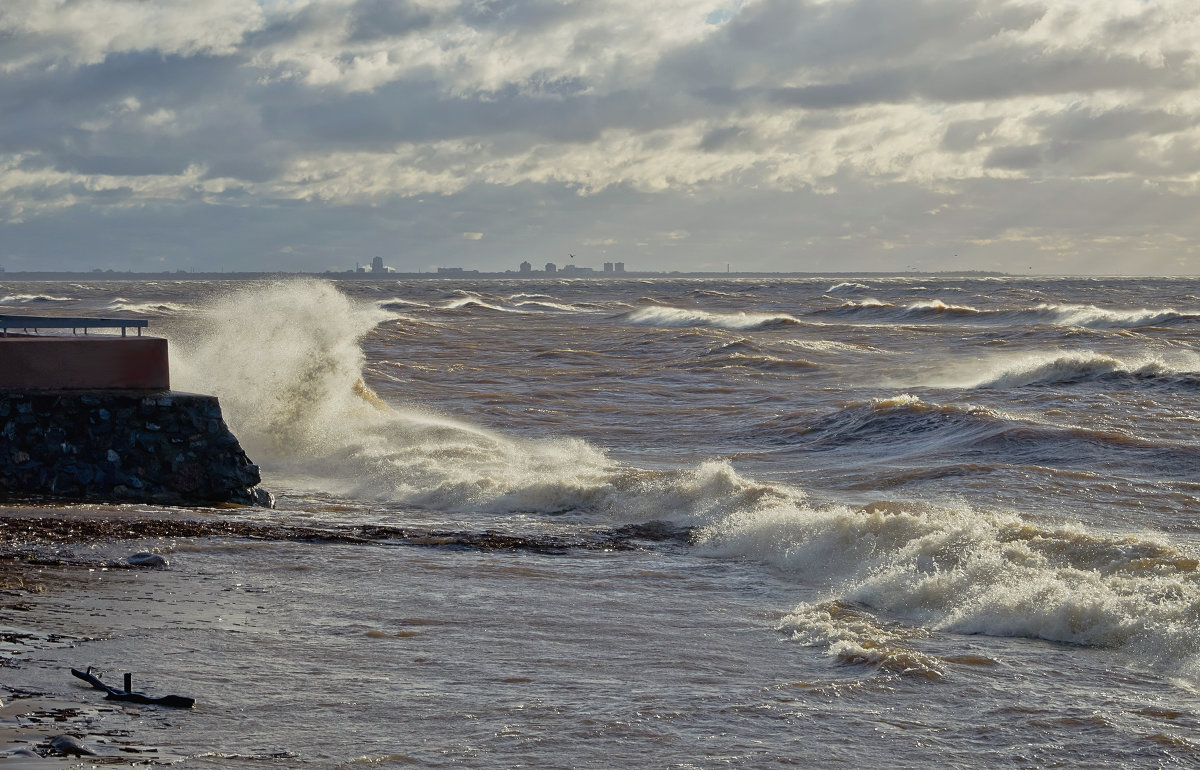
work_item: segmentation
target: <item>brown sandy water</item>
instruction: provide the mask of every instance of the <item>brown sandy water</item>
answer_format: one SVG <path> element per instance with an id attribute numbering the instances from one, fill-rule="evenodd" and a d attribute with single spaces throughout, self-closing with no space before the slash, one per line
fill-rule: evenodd
<path id="1" fill-rule="evenodd" d="M 882 280 L 273 283 L 242 286 L 186 282 L 3 286 L 9 305 L 109 313 L 137 307 L 171 336 L 177 386 L 220 395 L 228 420 L 281 498 L 276 512 L 55 507 L 5 512 L 8 529 L 73 527 L 12 545 L 55 579 L 46 592 L 15 597 L 0 623 L 80 641 L 22 652 L 0 684 L 60 704 L 108 704 L 65 673 L 87 665 L 150 690 L 196 696 L 198 708 L 184 713 L 122 706 L 87 725 L 194 766 L 657 766 L 1190 766 L 1198 763 L 1200 591 L 1196 518 L 1200 365 L 1194 346 L 1200 285 L 1189 281 L 978 280 L 925 277 Z M 134 550 L 158 550 L 172 561 L 167 571 L 104 568 Z"/>

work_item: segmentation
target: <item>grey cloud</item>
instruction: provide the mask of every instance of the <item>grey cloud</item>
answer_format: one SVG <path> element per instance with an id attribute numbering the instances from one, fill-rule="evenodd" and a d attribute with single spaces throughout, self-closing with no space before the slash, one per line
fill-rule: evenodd
<path id="1" fill-rule="evenodd" d="M 467 0 L 460 5 L 461 16 L 469 25 L 479 28 L 498 27 L 535 33 L 539 30 L 567 21 L 578 16 L 580 12 L 568 4 L 547 0 Z"/>
<path id="2" fill-rule="evenodd" d="M 1079 92 L 1088 93 L 1105 90 L 1144 89 L 1192 89 L 1196 81 L 1168 63 L 1157 65 L 1133 57 L 1109 54 L 1102 50 L 1046 52 L 1037 47 L 1022 46 L 953 61 L 915 73 L 910 81 L 918 83 L 917 93 L 925 97 L 947 102 L 983 101 L 1034 95 L 1050 95 Z M 1195 61 L 1176 62 L 1195 75 Z"/>
<path id="3" fill-rule="evenodd" d="M 1027 145 L 1025 146 L 1007 146 L 994 148 L 989 154 L 985 162 L 985 167 L 990 168 L 1013 170 L 1027 170 L 1040 166 L 1045 159 L 1046 149 L 1045 145 Z"/>
<path id="4" fill-rule="evenodd" d="M 966 152 L 974 149 L 984 140 L 1004 121 L 1001 117 L 976 120 L 958 121 L 948 124 L 942 139 L 941 148 L 951 152 Z"/>
<path id="5" fill-rule="evenodd" d="M 1034 121 L 1035 125 L 1040 125 L 1046 137 L 1057 140 L 1100 141 L 1124 139 L 1141 134 L 1156 136 L 1184 131 L 1194 127 L 1194 120 L 1188 116 L 1172 113 L 1159 109 L 1140 109 L 1133 107 L 1124 107 L 1102 111 L 1078 107 L 1060 114 Z"/>
<path id="6" fill-rule="evenodd" d="M 242 91 L 245 86 L 239 69 L 240 61 L 233 57 L 183 57 L 138 53 L 109 56 L 101 63 L 72 70 L 66 67 L 15 76 L 0 80 L 0 111 L 6 118 L 0 125 L 0 148 L 12 152 L 53 148 L 62 144 L 61 134 L 75 132 L 81 122 L 109 117 L 109 110 L 128 97 L 138 98 L 144 109 L 189 109 L 215 96 L 219 104 L 222 93 Z"/>
<path id="7" fill-rule="evenodd" d="M 739 126 L 730 126 L 711 130 L 706 133 L 699 143 L 699 148 L 706 152 L 713 152 L 728 146 L 745 134 L 745 129 Z"/>
<path id="8" fill-rule="evenodd" d="M 800 87 L 771 89 L 767 93 L 768 100 L 776 104 L 813 109 L 833 109 L 867 104 L 896 103 L 912 98 L 914 89 L 908 74 L 897 71 L 884 71 L 854 82 L 826 84 Z"/>
<path id="9" fill-rule="evenodd" d="M 329 207 L 290 201 L 267 207 L 185 202 L 132 209 L 76 205 L 58 217 L 4 225 L 0 257 L 10 270 L 34 266 L 169 269 L 191 265 L 212 269 L 317 270 L 383 255 L 387 263 L 410 271 L 436 264 L 456 264 L 490 270 L 514 269 L 521 260 L 546 261 L 577 248 L 582 239 L 618 237 L 606 256 L 584 251 L 582 265 L 618 258 L 634 269 L 682 269 L 733 262 L 734 270 L 777 270 L 904 269 L 915 262 L 923 268 L 1024 269 L 1024 255 L 1038 247 L 1027 242 L 1007 243 L 1000 236 L 1013 229 L 1028 237 L 1089 243 L 1084 262 L 1061 262 L 1063 271 L 1092 272 L 1119 265 L 1123 247 L 1090 246 L 1097 233 L 1138 239 L 1148 232 L 1200 239 L 1193 202 L 1183 197 L 1148 193 L 1140 182 L 1119 180 L 1102 185 L 1073 180 L 1048 180 L 1034 188 L 1019 180 L 983 179 L 959 183 L 953 195 L 908 184 L 877 184 L 845 174 L 833 180 L 839 195 L 738 188 L 648 194 L 617 186 L 585 199 L 557 186 L 525 184 L 502 189 L 477 184 L 455 195 L 395 201 L 378 207 Z M 679 229 L 692 233 L 686 253 L 633 245 L 645 233 Z M 462 213 L 489 221 L 487 252 L 460 238 Z M 1135 207 L 1141 215 L 1134 220 L 1126 214 Z M 941 205 L 944 212 L 932 217 L 928 212 Z"/>
<path id="10" fill-rule="evenodd" d="M 1190 90 L 1196 82 L 1165 65 L 1155 65 L 1139 59 L 1095 53 L 1063 52 L 1049 55 L 1034 49 L 1017 49 L 931 65 L 883 68 L 852 79 L 795 87 L 735 90 L 723 89 L 702 89 L 696 94 L 716 104 L 745 104 L 764 99 L 773 104 L 810 109 L 833 109 L 878 104 L 897 104 L 917 99 L 948 103 L 982 102 L 1036 96 L 1132 89 Z M 1192 72 L 1194 62 L 1188 60 L 1185 69 Z"/>
<path id="11" fill-rule="evenodd" d="M 428 29 L 434 22 L 433 15 L 416 7 L 409 3 L 398 0 L 359 0 L 351 10 L 350 41 L 370 41 L 404 36 L 417 31 Z"/>
<path id="12" fill-rule="evenodd" d="M 673 82 L 712 105 L 731 106 L 763 102 L 814 109 L 833 109 L 863 105 L 898 103 L 916 99 L 954 103 L 997 100 L 1031 96 L 1133 89 L 1188 90 L 1200 79 L 1200 66 L 1190 50 L 1173 51 L 1162 62 L 1113 52 L 1108 40 L 1097 40 L 1084 50 L 1067 46 L 1054 50 L 998 35 L 1026 30 L 1046 15 L 1044 6 L 995 2 L 973 4 L 940 0 L 917 2 L 869 0 L 814 5 L 786 0 L 767 0 L 738 13 L 716 36 L 665 55 L 659 66 L 658 77 Z M 1109 26 L 1113 42 L 1146 32 L 1141 27 Z"/>
<path id="13" fill-rule="evenodd" d="M 486 99 L 450 98 L 433 81 L 419 81 L 394 81 L 369 94 L 326 93 L 315 95 L 295 84 L 279 84 L 271 88 L 272 94 L 262 109 L 264 124 L 272 136 L 285 138 L 304 147 L 385 150 L 401 142 L 425 142 L 480 136 L 496 137 L 516 133 L 554 142 L 576 143 L 593 141 L 604 129 L 617 127 L 646 131 L 669 126 L 707 113 L 689 99 L 676 95 L 658 95 L 640 88 L 601 94 L 560 93 L 551 98 L 518 90 L 515 86 L 488 95 Z"/>
<path id="14" fill-rule="evenodd" d="M 826 83 L 842 83 L 883 78 L 885 71 L 927 68 L 1000 33 L 1027 29 L 1045 13 L 1036 6 L 1013 6 L 1000 2 L 966 4 L 952 0 L 917 0 L 913 2 L 894 2 L 886 0 L 857 0 L 841 3 L 815 4 L 790 0 L 769 0 L 746 9 L 729 21 L 719 33 L 700 43 L 665 55 L 659 75 L 685 84 L 692 89 L 734 87 L 769 62 L 769 74 L 778 80 L 821 78 Z"/>
<path id="15" fill-rule="evenodd" d="M 284 46 L 302 37 L 327 30 L 332 26 L 345 24 L 348 17 L 344 12 L 315 3 L 293 10 L 289 15 L 273 15 L 262 28 L 247 31 L 243 41 L 243 49 L 247 51 L 259 51 Z"/>
<path id="16" fill-rule="evenodd" d="M 136 176 L 147 175 L 180 175 L 190 164 L 188 158 L 180 158 L 169 152 L 139 153 L 133 151 L 119 155 L 109 155 L 93 152 L 76 152 L 58 153 L 55 157 L 55 165 L 60 170 L 89 175 Z"/>
<path id="17" fill-rule="evenodd" d="M 1053 141 L 1034 145 L 997 147 L 990 152 L 984 165 L 989 168 L 1012 170 L 1025 170 L 1040 169 L 1047 173 L 1052 171 L 1057 175 L 1069 177 L 1085 177 L 1104 174 L 1157 173 L 1162 171 L 1153 164 L 1139 159 L 1125 147 L 1112 143 L 1086 143 L 1075 141 Z"/>

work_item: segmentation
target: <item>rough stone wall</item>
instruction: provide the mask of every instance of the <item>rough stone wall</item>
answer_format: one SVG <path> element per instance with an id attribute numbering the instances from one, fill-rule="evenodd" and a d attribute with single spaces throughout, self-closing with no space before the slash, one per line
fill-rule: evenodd
<path id="1" fill-rule="evenodd" d="M 95 391 L 91 392 L 0 392 L 0 498 L 12 499 L 45 496 L 72 500 L 137 501 L 178 505 L 225 503 L 271 506 L 271 495 L 255 487 L 260 481 L 259 468 L 251 462 L 223 420 L 217 397 L 173 392 L 141 393 Z"/>

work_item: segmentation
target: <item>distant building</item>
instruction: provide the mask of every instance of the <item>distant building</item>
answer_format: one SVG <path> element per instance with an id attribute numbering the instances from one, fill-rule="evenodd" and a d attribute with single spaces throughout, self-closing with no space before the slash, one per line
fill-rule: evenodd
<path id="1" fill-rule="evenodd" d="M 549 262 L 545 264 L 545 273 L 557 273 L 557 267 L 555 263 Z"/>
<path id="2" fill-rule="evenodd" d="M 625 263 L 621 262 L 615 262 L 615 273 L 625 273 Z"/>
<path id="3" fill-rule="evenodd" d="M 466 271 L 461 267 L 437 267 L 437 274 L 462 274 Z"/>
<path id="4" fill-rule="evenodd" d="M 532 265 L 527 261 L 523 261 L 519 267 L 519 272 L 522 274 L 527 274 L 532 272 Z"/>
<path id="5" fill-rule="evenodd" d="M 603 265 L 603 273 L 610 273 L 614 272 L 614 266 L 612 262 L 604 262 Z"/>
<path id="6" fill-rule="evenodd" d="M 371 271 L 373 273 L 385 273 L 387 270 L 383 263 L 382 257 L 377 256 L 372 260 Z"/>
<path id="7" fill-rule="evenodd" d="M 566 275 L 590 275 L 594 273 L 594 269 L 589 267 L 578 267 L 574 265 L 568 265 L 563 267 L 561 272 Z"/>

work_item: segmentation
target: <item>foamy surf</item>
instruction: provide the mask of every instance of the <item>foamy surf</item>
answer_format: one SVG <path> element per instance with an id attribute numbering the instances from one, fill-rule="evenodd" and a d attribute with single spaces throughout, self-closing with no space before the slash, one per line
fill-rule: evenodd
<path id="1" fill-rule="evenodd" d="M 821 646 L 844 662 L 867 663 L 937 678 L 945 666 L 912 646 L 922 628 L 945 632 L 1031 638 L 1096 647 L 1118 648 L 1146 663 L 1194 676 L 1200 656 L 1200 632 L 1194 608 L 1200 605 L 1200 578 L 1197 558 L 1151 536 L 1098 534 L 1079 526 L 1040 526 L 1013 514 L 949 509 L 911 503 L 883 503 L 855 509 L 836 505 L 822 510 L 770 505 L 705 526 L 699 542 L 714 555 L 756 559 L 809 582 L 832 584 L 830 599 L 802 604 L 780 624 L 804 643 Z M 831 610 L 831 606 L 869 608 L 871 612 Z M 881 618 L 904 621 L 907 630 Z"/>

